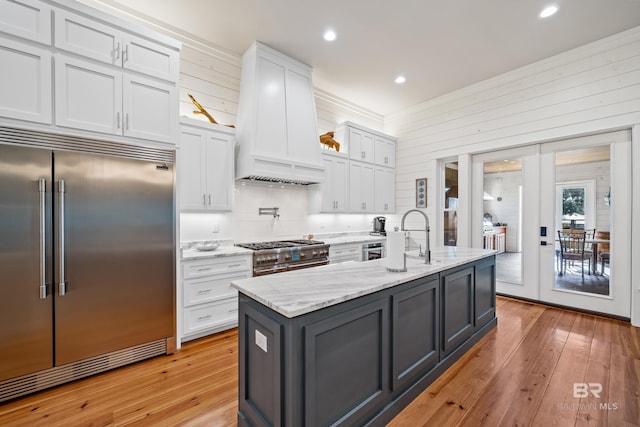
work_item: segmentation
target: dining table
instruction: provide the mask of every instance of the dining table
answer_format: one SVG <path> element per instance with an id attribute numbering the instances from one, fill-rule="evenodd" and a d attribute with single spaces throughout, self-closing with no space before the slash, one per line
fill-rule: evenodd
<path id="1" fill-rule="evenodd" d="M 591 244 L 592 246 L 592 274 L 598 275 L 597 269 L 598 253 L 598 244 L 609 244 L 611 239 L 595 238 L 585 238 L 585 244 Z M 599 273 L 602 274 L 603 272 Z"/>

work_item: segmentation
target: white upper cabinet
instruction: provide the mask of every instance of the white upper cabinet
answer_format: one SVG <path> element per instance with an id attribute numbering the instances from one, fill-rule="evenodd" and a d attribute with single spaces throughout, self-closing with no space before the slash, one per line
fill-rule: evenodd
<path id="1" fill-rule="evenodd" d="M 57 54 L 55 64 L 56 95 L 55 99 L 56 117 L 56 125 L 104 133 L 122 134 L 122 74 L 112 68 Z"/>
<path id="2" fill-rule="evenodd" d="M 0 0 L 0 32 L 3 32 L 39 43 L 51 45 L 51 6 L 36 0 Z"/>
<path id="3" fill-rule="evenodd" d="M 348 130 L 348 150 L 350 159 L 372 163 L 374 162 L 374 136 L 370 133 L 357 128 L 349 127 Z"/>
<path id="4" fill-rule="evenodd" d="M 180 204 L 181 211 L 227 211 L 232 209 L 233 205 L 234 179 L 234 130 L 220 125 L 214 125 L 191 119 L 183 118 L 181 123 L 179 156 L 177 174 Z"/>
<path id="5" fill-rule="evenodd" d="M 376 165 L 374 173 L 374 179 L 375 193 L 374 197 L 375 203 L 375 212 L 384 213 L 393 213 L 395 210 L 395 169 L 377 166 Z"/>
<path id="6" fill-rule="evenodd" d="M 65 11 L 55 10 L 55 47 L 74 54 L 169 81 L 177 80 L 179 63 L 178 52 L 162 45 L 130 34 L 88 18 Z"/>
<path id="7" fill-rule="evenodd" d="M 348 212 L 348 196 L 349 162 L 346 156 L 335 153 L 322 153 L 325 177 L 323 183 L 310 185 L 308 189 L 309 205 L 311 212 L 331 213 L 341 213 Z"/>
<path id="8" fill-rule="evenodd" d="M 0 90 L 0 117 L 37 122 L 55 126 L 123 137 L 175 144 L 178 137 L 178 91 L 180 42 L 75 2 L 43 2 L 36 0 L 0 0 Z"/>
<path id="9" fill-rule="evenodd" d="M 374 212 L 374 169 L 373 165 L 363 162 L 349 161 L 349 211 L 352 213 L 365 213 Z"/>
<path id="10" fill-rule="evenodd" d="M 392 139 L 376 135 L 374 144 L 375 158 L 375 164 L 388 167 L 395 167 L 395 143 Z"/>
<path id="11" fill-rule="evenodd" d="M 0 116 L 18 119 L 50 124 L 52 120 L 51 104 L 52 100 L 52 91 L 51 54 L 45 50 L 25 44 L 6 39 L 0 38 L 0 90 Z"/>

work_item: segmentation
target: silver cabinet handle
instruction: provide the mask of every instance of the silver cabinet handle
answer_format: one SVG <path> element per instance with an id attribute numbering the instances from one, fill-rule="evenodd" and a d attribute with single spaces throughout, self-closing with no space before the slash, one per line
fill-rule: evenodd
<path id="1" fill-rule="evenodd" d="M 197 319 L 198 321 L 207 320 L 211 318 L 213 316 L 211 315 L 202 315 L 204 316 L 199 316 Z"/>
<path id="2" fill-rule="evenodd" d="M 234 268 L 242 266 L 242 263 L 235 263 L 237 264 L 232 264 L 228 265 L 228 268 Z"/>
<path id="3" fill-rule="evenodd" d="M 129 58 L 128 57 L 128 53 L 129 45 L 125 45 L 123 49 L 122 59 L 123 63 L 128 62 Z"/>
<path id="4" fill-rule="evenodd" d="M 211 205 L 211 195 L 209 192 L 208 197 L 208 201 L 210 207 Z"/>
<path id="5" fill-rule="evenodd" d="M 200 295 L 204 294 L 207 294 L 212 292 L 212 289 L 206 289 L 204 290 L 200 290 L 196 293 Z"/>
<path id="6" fill-rule="evenodd" d="M 46 182 L 44 178 L 39 179 L 38 187 L 40 203 L 40 215 L 39 219 L 40 239 L 40 246 L 39 250 L 40 254 L 40 275 L 39 279 L 40 283 L 39 287 L 40 299 L 47 299 L 46 274 L 46 219 L 45 210 Z"/>
<path id="7" fill-rule="evenodd" d="M 129 130 L 129 113 L 126 113 L 125 116 L 125 130 Z"/>
<path id="8" fill-rule="evenodd" d="M 117 129 L 120 129 L 121 126 L 120 121 L 120 112 L 117 112 L 116 117 L 116 123 Z"/>
<path id="9" fill-rule="evenodd" d="M 59 186 L 58 190 L 59 194 L 59 235 L 58 239 L 59 247 L 59 287 L 58 292 L 59 296 L 63 296 L 66 294 L 65 271 L 65 182 L 61 179 L 59 182 Z"/>
<path id="10" fill-rule="evenodd" d="M 206 206 L 206 194 L 203 194 L 203 206 L 207 207 Z"/>
<path id="11" fill-rule="evenodd" d="M 114 51 L 114 60 L 116 60 L 120 58 L 120 41 L 119 43 L 118 41 L 117 46 Z"/>

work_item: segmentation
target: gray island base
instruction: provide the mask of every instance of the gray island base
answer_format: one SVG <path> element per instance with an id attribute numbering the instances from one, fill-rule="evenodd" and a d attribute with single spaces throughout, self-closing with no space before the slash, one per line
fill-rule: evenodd
<path id="1" fill-rule="evenodd" d="M 363 263 L 349 262 L 231 282 L 239 292 L 239 399 L 238 422 L 239 426 L 278 426 L 383 425 L 388 422 L 497 324 L 495 313 L 495 251 L 451 247 L 432 250 L 432 265 L 425 265 L 423 258 L 407 257 L 407 272 L 393 273 L 386 270 L 383 259 Z"/>

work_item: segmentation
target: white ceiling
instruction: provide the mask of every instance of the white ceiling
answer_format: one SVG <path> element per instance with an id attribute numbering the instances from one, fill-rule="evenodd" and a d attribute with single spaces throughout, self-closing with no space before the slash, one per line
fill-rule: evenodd
<path id="1" fill-rule="evenodd" d="M 640 25 L 640 0 L 375 0 L 96 0 L 161 22 L 241 55 L 255 39 L 314 67 L 314 86 L 380 114 L 388 114 L 534 62 Z M 557 14 L 544 20 L 537 17 L 542 8 L 552 2 L 559 6 Z M 327 27 L 335 30 L 338 38 L 330 44 L 321 37 Z M 406 75 L 407 82 L 398 86 L 393 81 L 398 74 Z"/>

